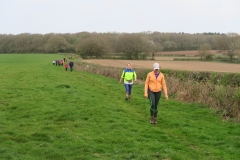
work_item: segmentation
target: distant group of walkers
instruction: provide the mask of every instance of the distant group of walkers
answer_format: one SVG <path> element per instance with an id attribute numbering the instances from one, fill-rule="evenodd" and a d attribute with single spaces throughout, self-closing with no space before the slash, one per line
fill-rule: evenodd
<path id="1" fill-rule="evenodd" d="M 71 59 L 69 63 L 64 63 L 67 62 L 67 59 L 65 58 L 62 59 L 60 60 L 61 59 L 55 60 L 53 60 L 53 65 L 58 66 L 64 66 L 65 70 L 66 72 L 70 66 L 70 70 L 72 73 L 73 69 L 74 63 Z"/>
<path id="2" fill-rule="evenodd" d="M 158 103 L 159 103 L 162 91 L 163 89 L 166 100 L 168 100 L 167 88 L 164 76 L 160 71 L 160 66 L 158 63 L 154 63 L 153 66 L 153 71 L 149 72 L 146 78 L 144 89 L 144 97 L 149 99 L 150 105 L 150 116 L 151 114 L 150 123 L 153 124 L 157 124 L 157 120 L 156 120 L 158 112 Z M 131 98 L 130 99 L 132 89 L 133 81 L 137 82 L 137 77 L 136 73 L 132 68 L 130 63 L 128 63 L 127 66 L 127 68 L 123 70 L 119 83 L 123 82 L 121 81 L 123 80 L 126 92 L 126 100 L 130 100 Z"/>

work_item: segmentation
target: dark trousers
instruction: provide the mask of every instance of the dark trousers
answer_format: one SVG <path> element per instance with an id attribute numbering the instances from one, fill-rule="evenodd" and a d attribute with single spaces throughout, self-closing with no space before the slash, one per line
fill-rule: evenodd
<path id="1" fill-rule="evenodd" d="M 70 71 L 72 72 L 73 71 L 73 67 L 70 66 Z"/>
<path id="2" fill-rule="evenodd" d="M 148 92 L 148 96 L 150 103 L 150 113 L 152 117 L 156 118 L 158 113 L 158 104 L 160 100 L 161 95 L 161 91 L 159 92 L 153 92 L 149 90 Z"/>

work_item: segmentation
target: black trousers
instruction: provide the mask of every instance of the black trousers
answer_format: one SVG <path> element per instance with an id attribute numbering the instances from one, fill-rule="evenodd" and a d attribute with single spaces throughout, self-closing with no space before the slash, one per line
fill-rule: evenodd
<path id="1" fill-rule="evenodd" d="M 160 100 L 161 95 L 161 91 L 159 92 L 153 92 L 149 90 L 148 92 L 148 96 L 150 103 L 150 113 L 152 117 L 156 118 L 158 113 L 158 104 Z"/>

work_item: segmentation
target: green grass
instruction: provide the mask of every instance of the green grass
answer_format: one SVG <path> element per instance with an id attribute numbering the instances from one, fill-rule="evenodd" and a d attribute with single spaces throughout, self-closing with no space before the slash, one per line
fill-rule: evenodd
<path id="1" fill-rule="evenodd" d="M 221 118 L 214 111 L 195 104 L 182 103 L 172 100 L 167 101 L 162 97 L 159 107 L 158 125 L 153 125 L 149 124 L 149 105 L 148 100 L 143 98 L 143 85 L 133 85 L 132 101 L 125 101 L 124 87 L 116 80 L 85 72 L 73 71 L 74 72 L 64 71 L 63 67 L 53 66 L 51 61 L 57 58 L 63 58 L 63 55 L 28 54 L 16 55 L 10 55 L 0 54 L 0 159 L 19 159 L 23 160 L 62 159 L 74 160 L 81 159 L 139 159 L 150 160 L 154 159 L 177 160 L 182 160 L 191 159 L 195 160 L 224 159 L 239 159 L 240 155 L 240 124 L 229 122 L 223 122 Z"/>

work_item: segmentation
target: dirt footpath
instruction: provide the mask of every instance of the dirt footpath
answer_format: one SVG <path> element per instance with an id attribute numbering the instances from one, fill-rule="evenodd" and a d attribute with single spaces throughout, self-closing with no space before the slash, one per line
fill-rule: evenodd
<path id="1" fill-rule="evenodd" d="M 160 64 L 161 68 L 166 69 L 184 70 L 193 71 L 206 71 L 225 72 L 236 72 L 240 73 L 240 64 L 218 63 L 220 62 L 210 62 L 186 61 L 164 61 L 157 60 L 153 61 L 129 60 L 116 60 L 88 59 L 90 60 L 85 60 L 86 62 L 98 64 L 106 66 L 112 66 L 116 67 L 125 68 L 127 65 L 127 63 L 131 63 L 133 68 L 148 68 L 152 69 L 152 67 L 153 63 L 157 62 Z"/>

